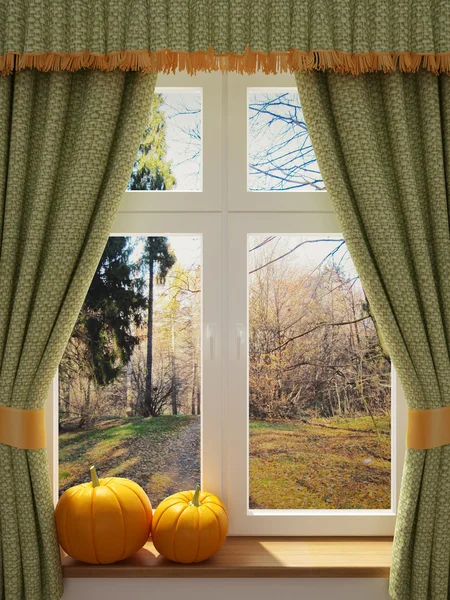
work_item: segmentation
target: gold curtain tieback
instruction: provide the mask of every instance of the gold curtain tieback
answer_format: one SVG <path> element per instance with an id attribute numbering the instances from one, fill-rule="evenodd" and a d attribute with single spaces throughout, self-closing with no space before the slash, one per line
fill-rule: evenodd
<path id="1" fill-rule="evenodd" d="M 450 405 L 445 407 L 429 409 L 408 409 L 408 414 L 407 435 L 406 444 L 408 448 L 417 449 L 430 449 L 450 444 Z"/>
<path id="2" fill-rule="evenodd" d="M 0 443 L 23 449 L 36 449 L 46 447 L 45 420 L 45 413 L 44 409 L 21 409 L 10 407 L 0 406 Z"/>

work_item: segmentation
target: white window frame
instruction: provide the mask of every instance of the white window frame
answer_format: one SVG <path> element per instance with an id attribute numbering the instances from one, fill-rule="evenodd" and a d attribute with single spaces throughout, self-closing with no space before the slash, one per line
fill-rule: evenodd
<path id="1" fill-rule="evenodd" d="M 392 453 L 392 510 L 350 511 L 317 510 L 297 511 L 257 511 L 248 509 L 248 341 L 247 236 L 253 234 L 281 234 L 334 233 L 340 231 L 326 192 L 248 192 L 247 187 L 247 88 L 296 88 L 293 75 L 251 75 L 204 73 L 192 77 L 182 73 L 158 76 L 157 90 L 191 87 L 202 89 L 203 122 L 203 191 L 126 191 L 111 235 L 143 235 L 198 234 L 202 236 L 202 443 L 201 450 L 202 486 L 225 499 L 230 516 L 230 535 L 392 535 L 404 456 L 406 421 L 406 403 L 394 369 L 392 376 Z M 46 415 L 50 466 L 55 502 L 58 497 L 58 384 L 56 376 L 49 393 Z M 237 329 L 244 337 L 237 360 Z"/>
<path id="2" fill-rule="evenodd" d="M 155 92 L 174 91 L 181 91 L 187 88 L 198 90 L 202 93 L 202 121 L 201 134 L 203 163 L 202 168 L 202 183 L 200 191 L 165 190 L 161 191 L 141 191 L 125 192 L 122 204 L 122 210 L 133 212 L 146 211 L 172 211 L 177 212 L 220 211 L 222 204 L 222 178 L 223 170 L 221 161 L 223 141 L 223 129 L 222 125 L 223 105 L 222 78 L 220 73 L 199 73 L 195 77 L 183 72 L 175 75 L 159 75 L 157 81 Z"/>
<path id="3" fill-rule="evenodd" d="M 247 177 L 248 171 L 248 150 L 247 143 L 248 121 L 248 102 L 247 95 L 248 89 L 265 91 L 269 88 L 297 91 L 294 75 L 290 74 L 265 75 L 261 73 L 250 75 L 242 75 L 235 73 L 228 73 L 227 80 L 228 132 L 227 138 L 228 154 L 228 210 L 232 212 L 274 212 L 291 212 L 311 210 L 317 212 L 328 212 L 333 211 L 326 191 L 303 191 L 299 190 L 281 191 L 248 191 Z"/>

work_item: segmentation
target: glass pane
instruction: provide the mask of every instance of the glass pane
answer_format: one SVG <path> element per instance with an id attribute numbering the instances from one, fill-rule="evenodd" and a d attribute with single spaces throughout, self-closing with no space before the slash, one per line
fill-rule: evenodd
<path id="1" fill-rule="evenodd" d="M 128 186 L 128 190 L 179 191 L 201 191 L 202 187 L 202 92 L 198 89 L 170 90 L 166 89 L 158 91 L 154 94 L 149 122 L 143 137 Z"/>
<path id="2" fill-rule="evenodd" d="M 145 489 L 154 505 L 170 494 L 183 489 L 192 489 L 200 480 L 200 417 L 201 403 L 200 372 L 201 238 L 188 236 L 148 237 L 110 237 L 59 367 L 59 484 L 61 493 L 71 486 L 89 480 L 89 465 L 95 464 L 100 477 L 118 476 L 132 479 Z"/>
<path id="3" fill-rule="evenodd" d="M 298 94 L 294 89 L 272 89 L 269 91 L 248 89 L 248 191 L 319 191 L 325 189 L 305 122 Z"/>
<path id="4" fill-rule="evenodd" d="M 389 509 L 391 504 L 391 441 L 390 437 L 391 409 L 391 363 L 382 349 L 370 307 L 342 236 L 267 235 L 249 237 L 249 451 L 249 507 L 255 509 Z"/>

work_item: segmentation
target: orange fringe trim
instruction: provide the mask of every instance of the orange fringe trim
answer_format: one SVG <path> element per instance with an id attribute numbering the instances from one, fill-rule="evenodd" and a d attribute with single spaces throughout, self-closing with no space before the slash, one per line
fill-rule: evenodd
<path id="1" fill-rule="evenodd" d="M 165 49 L 157 52 L 150 52 L 145 50 L 112 52 L 107 54 L 96 54 L 88 51 L 75 53 L 6 53 L 0 57 L 0 73 L 5 75 L 28 68 L 43 71 L 76 71 L 84 68 L 107 71 L 118 69 L 125 71 L 159 72 L 168 73 L 186 70 L 190 75 L 200 71 L 231 71 L 250 74 L 260 71 L 269 74 L 310 70 L 329 70 L 356 75 L 374 71 L 392 72 L 398 69 L 405 72 L 414 72 L 422 68 L 436 74 L 443 73 L 450 73 L 450 52 L 433 54 L 374 52 L 355 54 L 332 50 L 316 50 L 308 52 L 292 49 L 288 52 L 275 52 L 265 53 L 247 48 L 244 54 L 215 54 L 211 47 L 208 51 L 180 52 Z"/>

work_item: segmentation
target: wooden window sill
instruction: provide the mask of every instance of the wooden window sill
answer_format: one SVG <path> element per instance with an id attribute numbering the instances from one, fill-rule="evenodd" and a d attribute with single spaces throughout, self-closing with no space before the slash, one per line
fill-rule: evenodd
<path id="1" fill-rule="evenodd" d="M 185 565 L 171 562 L 157 553 L 150 539 L 142 549 L 129 559 L 111 565 L 92 565 L 79 562 L 66 555 L 62 559 L 64 577 L 77 578 L 184 578 L 314 578 L 385 578 L 389 576 L 392 548 L 392 538 L 382 537 L 362 538 L 321 538 L 229 537 L 219 553 L 207 561 L 201 563 Z"/>

